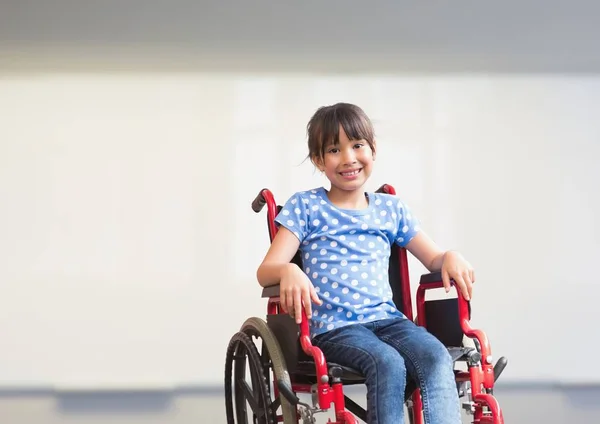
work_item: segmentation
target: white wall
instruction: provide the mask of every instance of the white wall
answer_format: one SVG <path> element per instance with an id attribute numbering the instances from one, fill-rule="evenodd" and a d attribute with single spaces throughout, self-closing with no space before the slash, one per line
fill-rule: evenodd
<path id="1" fill-rule="evenodd" d="M 297 74 L 91 73 L 7 74 L 0 79 L 0 282 L 1 386 L 130 387 L 221 384 L 225 346 L 245 317 L 264 314 L 266 308 L 253 274 L 268 244 L 264 215 L 254 215 L 249 204 L 262 187 L 271 187 L 280 203 L 294 191 L 324 183 L 304 160 L 306 121 L 318 106 L 339 101 L 357 102 L 373 117 L 379 137 L 380 153 L 370 189 L 391 182 L 424 222 L 424 226 L 442 246 L 461 250 L 475 266 L 478 279 L 474 302 L 474 324 L 488 332 L 496 356 L 509 356 L 506 381 L 600 382 L 600 372 L 582 358 L 600 348 L 596 337 L 594 300 L 600 293 L 592 265 L 600 252 L 600 235 L 593 219 L 600 211 L 598 181 L 600 78 L 591 76 L 477 75 L 423 77 L 366 75 L 354 77 Z M 413 280 L 424 269 L 413 262 Z"/>

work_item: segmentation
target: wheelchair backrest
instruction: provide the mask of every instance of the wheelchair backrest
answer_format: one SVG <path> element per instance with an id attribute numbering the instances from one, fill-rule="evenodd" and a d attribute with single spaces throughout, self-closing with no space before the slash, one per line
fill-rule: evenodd
<path id="1" fill-rule="evenodd" d="M 410 297 L 408 300 L 408 306 L 404 298 L 404 293 L 407 291 L 403 290 L 405 283 L 409 294 L 410 292 L 410 288 L 409 281 L 403 281 L 403 277 L 402 256 L 407 254 L 404 250 L 394 243 L 391 248 L 388 273 L 389 282 L 393 295 L 393 300 L 398 310 L 409 317 L 412 321 L 412 310 L 404 310 L 408 307 L 409 308 L 411 307 Z M 406 275 L 408 275 L 408 270 L 406 270 Z"/>

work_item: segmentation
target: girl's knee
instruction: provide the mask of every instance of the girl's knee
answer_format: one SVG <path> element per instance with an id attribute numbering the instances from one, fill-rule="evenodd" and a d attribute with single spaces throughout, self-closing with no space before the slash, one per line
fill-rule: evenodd
<path id="1" fill-rule="evenodd" d="M 434 338 L 434 339 L 427 343 L 420 356 L 421 364 L 423 368 L 452 369 L 453 365 L 453 360 L 447 348 L 438 340 Z"/>
<path id="2" fill-rule="evenodd" d="M 406 376 L 406 366 L 403 358 L 396 350 L 388 348 L 385 346 L 380 349 L 370 352 L 370 359 L 368 364 L 363 371 L 367 377 L 371 376 L 375 377 L 379 380 L 383 378 L 391 377 L 395 379 L 405 380 Z"/>

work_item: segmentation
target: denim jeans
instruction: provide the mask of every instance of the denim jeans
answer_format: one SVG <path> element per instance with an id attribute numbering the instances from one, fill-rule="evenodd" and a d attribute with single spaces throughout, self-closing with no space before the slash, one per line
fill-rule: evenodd
<path id="1" fill-rule="evenodd" d="M 367 395 L 367 424 L 404 424 L 404 397 L 407 374 L 417 382 L 423 399 L 424 418 L 426 424 L 461 424 L 460 405 L 453 370 L 453 362 L 447 350 L 441 342 L 423 328 L 404 318 L 395 318 L 360 324 L 351 324 L 316 336 L 312 342 L 323 351 L 327 361 L 332 362 L 358 370 L 366 377 Z"/>

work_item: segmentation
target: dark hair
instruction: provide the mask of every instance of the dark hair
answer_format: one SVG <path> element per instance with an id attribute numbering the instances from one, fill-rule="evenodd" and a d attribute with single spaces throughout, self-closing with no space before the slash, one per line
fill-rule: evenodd
<path id="1" fill-rule="evenodd" d="M 355 105 L 347 103 L 338 103 L 333 105 L 320 107 L 311 118 L 307 126 L 308 144 L 308 148 L 309 152 L 308 156 L 311 160 L 316 158 L 323 159 L 325 152 L 325 148 L 330 144 L 339 144 L 339 130 L 340 125 L 350 140 L 365 140 L 374 151 L 374 130 L 371 121 L 363 110 L 359 107 Z"/>

